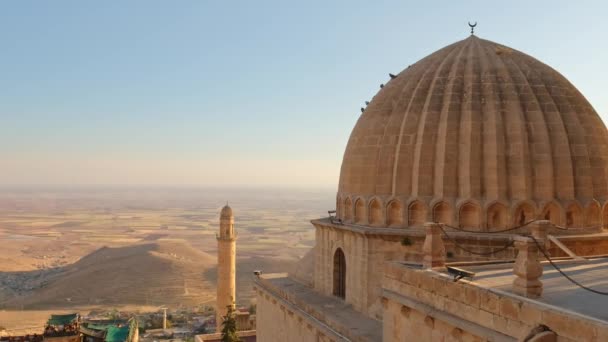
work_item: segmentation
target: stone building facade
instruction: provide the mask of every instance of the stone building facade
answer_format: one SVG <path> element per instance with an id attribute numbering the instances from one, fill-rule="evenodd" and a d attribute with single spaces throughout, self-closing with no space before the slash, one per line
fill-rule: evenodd
<path id="1" fill-rule="evenodd" d="M 513 243 L 518 235 L 530 235 L 532 222 L 547 220 L 546 233 L 554 237 L 546 246 L 554 258 L 573 254 L 584 256 L 608 254 L 608 240 L 608 132 L 600 118 L 581 93 L 557 71 L 523 52 L 473 36 L 441 49 L 391 77 L 366 108 L 352 131 L 343 159 L 336 202 L 336 216 L 312 221 L 316 231 L 316 246 L 302 261 L 314 265 L 299 265 L 295 274 L 289 276 L 265 275 L 254 280 L 258 303 L 257 328 L 261 341 L 278 341 L 289 333 L 291 341 L 449 341 L 522 340 L 540 325 L 550 326 L 553 335 L 565 341 L 573 340 L 571 333 L 553 326 L 562 319 L 552 316 L 554 310 L 513 293 L 500 295 L 501 305 L 520 308 L 515 315 L 507 309 L 481 314 L 480 304 L 469 305 L 468 299 L 477 304 L 486 293 L 478 285 L 450 284 L 444 273 L 413 268 L 404 263 L 435 265 L 428 246 L 432 235 L 442 247 L 441 256 L 449 265 L 476 262 L 513 262 L 518 253 Z M 594 321 L 593 317 L 568 313 L 568 318 L 589 325 L 593 331 L 585 340 L 597 340 L 604 333 L 604 318 Z M 430 236 L 424 225 L 435 221 L 439 230 Z M 449 290 L 448 301 L 441 293 Z M 301 271 L 313 269 L 312 275 Z"/>

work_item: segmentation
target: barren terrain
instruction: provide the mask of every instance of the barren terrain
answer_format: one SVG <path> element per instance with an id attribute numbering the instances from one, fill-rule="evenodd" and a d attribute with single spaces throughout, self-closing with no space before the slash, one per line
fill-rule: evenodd
<path id="1" fill-rule="evenodd" d="M 251 275 L 254 268 L 268 272 L 286 271 L 314 245 L 314 230 L 309 220 L 326 215 L 333 205 L 333 192 L 329 190 L 245 189 L 98 189 L 4 189 L 0 193 L 0 309 L 0 326 L 14 327 L 32 324 L 25 319 L 13 319 L 29 312 L 31 317 L 50 311 L 79 310 L 101 307 L 157 307 L 162 305 L 189 307 L 214 303 L 216 274 L 216 233 L 218 229 L 219 210 L 228 199 L 235 212 L 235 226 L 238 232 L 237 249 L 237 302 L 247 306 L 252 300 Z"/>

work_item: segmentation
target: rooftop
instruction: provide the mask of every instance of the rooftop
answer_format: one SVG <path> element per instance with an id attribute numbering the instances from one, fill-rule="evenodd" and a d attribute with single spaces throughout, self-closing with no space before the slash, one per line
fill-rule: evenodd
<path id="1" fill-rule="evenodd" d="M 312 316 L 312 319 L 319 322 L 334 333 L 347 337 L 350 341 L 382 341 L 382 322 L 372 319 L 353 309 L 353 307 L 342 300 L 335 297 L 327 296 L 318 293 L 311 288 L 300 283 L 290 278 L 285 274 L 267 274 L 255 279 L 255 284 L 291 305 L 297 310 L 299 309 L 303 315 Z M 328 318 L 331 319 L 331 324 L 326 323 Z"/>
<path id="2" fill-rule="evenodd" d="M 221 333 L 212 333 L 210 334 L 196 335 L 195 340 L 197 342 L 217 342 L 221 341 Z M 240 338 L 242 342 L 256 342 L 256 330 L 247 330 L 245 331 L 238 331 L 237 334 L 239 338 Z"/>
<path id="3" fill-rule="evenodd" d="M 541 278 L 543 285 L 543 294 L 537 301 L 605 321 L 608 321 L 608 297 L 588 291 L 570 282 L 548 263 L 543 263 L 544 272 Z M 608 256 L 584 261 L 556 261 L 557 265 L 568 275 L 580 283 L 595 290 L 608 292 Z M 476 273 L 473 282 L 485 287 L 496 289 L 507 292 L 511 292 L 514 276 L 512 263 L 469 266 L 457 266 Z"/>

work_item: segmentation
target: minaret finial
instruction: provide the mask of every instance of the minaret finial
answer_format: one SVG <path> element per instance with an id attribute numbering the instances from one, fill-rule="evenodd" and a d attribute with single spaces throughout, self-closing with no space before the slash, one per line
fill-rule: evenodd
<path id="1" fill-rule="evenodd" d="M 472 25 L 469 21 L 468 24 L 471 29 L 471 35 L 474 35 L 474 29 L 477 25 L 477 22 L 476 22 L 473 24 Z"/>

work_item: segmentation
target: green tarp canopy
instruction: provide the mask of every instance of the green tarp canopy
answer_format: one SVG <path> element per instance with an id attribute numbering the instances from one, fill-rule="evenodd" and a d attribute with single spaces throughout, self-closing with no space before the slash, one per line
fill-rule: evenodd
<path id="1" fill-rule="evenodd" d="M 54 314 L 48 319 L 47 324 L 50 325 L 65 325 L 73 322 L 77 320 L 77 315 L 75 312 L 74 314 L 70 314 L 58 315 Z"/>
<path id="2" fill-rule="evenodd" d="M 127 340 L 129 335 L 130 327 L 128 326 L 124 326 L 119 328 L 114 326 L 108 328 L 105 339 L 105 342 L 123 342 Z"/>

